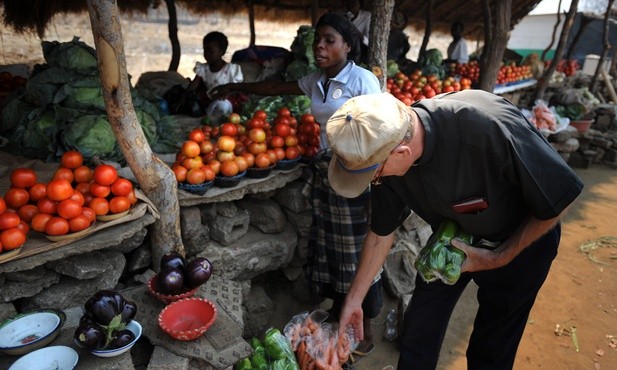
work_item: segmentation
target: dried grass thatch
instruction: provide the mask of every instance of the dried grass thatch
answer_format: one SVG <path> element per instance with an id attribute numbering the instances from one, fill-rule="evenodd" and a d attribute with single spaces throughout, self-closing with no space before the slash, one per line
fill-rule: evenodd
<path id="1" fill-rule="evenodd" d="M 54 15 L 85 12 L 87 8 L 86 0 L 0 0 L 0 21 L 5 25 L 12 28 L 19 33 L 35 33 L 42 37 Z M 326 12 L 343 8 L 344 0 L 252 0 L 255 18 L 269 21 L 294 23 L 310 21 L 313 5 L 317 6 L 316 12 L 320 14 Z M 447 1 L 434 1 L 432 25 L 434 31 L 448 33 L 451 23 L 458 20 L 466 25 L 466 37 L 475 39 L 482 38 L 483 18 L 483 0 L 449 0 Z M 203 15 L 215 12 L 225 15 L 244 14 L 248 13 L 246 0 L 175 0 L 176 5 L 198 15 Z M 395 7 L 407 16 L 408 24 L 418 29 L 425 28 L 425 12 L 430 1 L 396 0 Z M 146 13 L 150 7 L 166 6 L 164 0 L 118 0 L 119 10 L 124 13 Z M 538 4 L 541 0 L 512 0 L 512 27 Z M 494 3 L 501 0 L 488 0 Z"/>

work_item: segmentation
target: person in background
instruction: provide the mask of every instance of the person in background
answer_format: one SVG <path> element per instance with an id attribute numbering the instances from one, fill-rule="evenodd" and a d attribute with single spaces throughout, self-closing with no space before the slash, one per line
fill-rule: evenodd
<path id="1" fill-rule="evenodd" d="M 214 31 L 205 35 L 203 39 L 203 53 L 206 63 L 196 62 L 194 69 L 196 75 L 189 88 L 205 89 L 205 92 L 222 84 L 239 82 L 243 82 L 243 75 L 240 65 L 228 62 L 223 59 L 228 47 L 228 39 L 222 32 Z M 210 100 L 209 97 L 204 97 L 207 103 L 206 114 L 216 121 L 228 116 L 232 111 L 232 105 L 227 99 L 220 99 Z"/>
<path id="2" fill-rule="evenodd" d="M 317 21 L 312 49 L 316 65 L 321 69 L 296 81 L 263 81 L 251 83 L 232 83 L 219 86 L 212 91 L 213 96 L 224 96 L 233 91 L 264 95 L 305 95 L 311 98 L 311 112 L 321 128 L 320 152 L 312 162 L 312 178 L 306 188 L 312 208 L 312 223 L 309 244 L 311 253 L 308 274 L 317 295 L 334 300 L 329 316 L 337 320 L 345 297 L 355 273 L 360 254 L 361 244 L 367 231 L 369 189 L 350 198 L 339 196 L 330 187 L 327 176 L 331 155 L 330 144 L 326 136 L 326 123 L 332 114 L 346 101 L 355 96 L 381 93 L 379 82 L 373 73 L 355 64 L 360 52 L 360 42 L 356 28 L 345 16 L 335 13 L 326 13 Z M 371 332 L 371 320 L 379 314 L 383 300 L 383 290 L 380 278 L 376 276 L 363 303 L 365 340 L 356 348 L 356 357 L 368 354 L 374 349 Z"/>
<path id="3" fill-rule="evenodd" d="M 400 70 L 407 74 L 412 73 L 409 71 L 409 66 L 411 62 L 406 56 L 410 49 L 410 44 L 407 36 L 403 31 L 407 24 L 407 17 L 401 12 L 397 10 L 394 10 L 392 15 L 390 31 L 388 40 L 387 53 L 387 59 L 395 61 L 399 66 L 399 70 Z"/>
<path id="4" fill-rule="evenodd" d="M 364 242 L 359 266 L 343 307 L 340 320 L 341 334 L 350 324 L 362 339 L 363 298 L 382 266 L 393 244 L 395 231 L 412 211 L 429 223 L 434 231 L 446 218 L 458 222 L 465 232 L 493 243 L 493 249 L 469 246 L 456 238 L 450 244 L 466 253 L 459 279 L 451 286 L 438 280 L 426 283 L 418 274 L 412 298 L 405 313 L 403 330 L 398 339 L 400 353 L 398 369 L 435 369 L 450 317 L 457 301 L 471 279 L 478 285 L 477 299 L 479 304 L 466 354 L 468 369 L 512 369 L 517 351 L 531 308 L 556 256 L 561 234 L 560 218 L 582 191 L 583 183 L 535 127 L 528 122 L 518 108 L 502 97 L 480 90 L 465 90 L 422 100 L 409 108 L 390 94 L 368 95 L 350 99 L 333 114 L 326 127 L 333 154 L 329 171 L 330 184 L 341 196 L 352 197 L 363 192 L 371 184 L 371 216 L 370 229 Z"/>
<path id="5" fill-rule="evenodd" d="M 461 64 L 467 63 L 469 59 L 467 44 L 463 37 L 464 27 L 463 23 L 459 21 L 455 21 L 451 26 L 451 33 L 453 40 L 449 45 L 447 51 L 447 58 L 449 62 L 453 62 Z"/>
<path id="6" fill-rule="evenodd" d="M 346 15 L 362 35 L 362 44 L 367 47 L 369 42 L 369 37 L 371 17 L 371 13 L 362 9 L 364 6 L 364 2 L 360 0 L 345 0 Z"/>

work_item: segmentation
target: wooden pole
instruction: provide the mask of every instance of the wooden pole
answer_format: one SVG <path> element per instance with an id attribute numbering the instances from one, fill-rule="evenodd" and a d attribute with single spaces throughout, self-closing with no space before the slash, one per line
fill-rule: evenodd
<path id="1" fill-rule="evenodd" d="M 562 0 L 559 0 L 559 1 L 556 14 L 556 23 L 555 23 L 551 37 L 551 41 L 543 52 L 541 56 L 540 61 L 544 61 L 547 53 L 553 45 L 555 41 L 557 30 L 561 21 L 561 6 Z"/>
<path id="2" fill-rule="evenodd" d="M 425 30 L 422 43 L 419 52 L 418 60 L 424 60 L 424 58 L 430 37 L 432 33 L 432 20 L 433 0 L 430 0 L 426 2 L 425 1 L 424 6 L 426 6 L 425 21 L 426 27 L 425 25 Z"/>
<path id="3" fill-rule="evenodd" d="M 393 0 L 379 0 L 371 2 L 371 20 L 369 36 L 368 64 L 379 80 L 383 92 L 385 90 L 386 80 L 387 48 L 391 19 L 395 1 Z"/>
<path id="4" fill-rule="evenodd" d="M 160 217 L 150 229 L 153 268 L 158 271 L 162 255 L 173 250 L 184 255 L 184 248 L 181 237 L 179 215 L 180 208 L 177 197 L 177 183 L 173 173 L 169 167 L 153 154 L 137 118 L 132 101 L 128 76 L 119 14 L 116 2 L 104 0 L 87 0 L 88 8 L 94 41 L 97 53 L 98 65 L 107 115 L 119 146 L 141 189 L 150 199 L 159 211 Z"/>
<path id="5" fill-rule="evenodd" d="M 255 25 L 255 19 L 254 4 L 252 0 L 247 0 L 247 5 L 249 18 L 250 38 L 249 46 L 254 46 L 256 42 Z"/>
<path id="6" fill-rule="evenodd" d="M 494 91 L 497 75 L 500 68 L 507 42 L 509 37 L 512 6 L 512 0 L 495 1 L 495 16 L 492 17 L 493 21 L 490 26 L 490 32 L 491 38 L 485 42 L 481 57 L 479 85 L 480 89 L 490 92 Z"/>
<path id="7" fill-rule="evenodd" d="M 168 32 L 172 47 L 172 58 L 168 70 L 171 71 L 177 71 L 179 65 L 181 54 L 180 42 L 179 41 L 178 36 L 177 15 L 175 3 L 175 0 L 165 0 L 168 11 L 169 18 L 168 23 Z"/>
<path id="8" fill-rule="evenodd" d="M 607 8 L 604 19 L 603 42 L 603 49 L 596 70 L 592 79 L 591 84 L 590 91 L 595 94 L 597 91 L 597 83 L 600 75 L 600 71 L 604 71 L 604 65 L 610 50 L 611 46 L 609 39 L 610 19 L 611 10 L 615 0 L 609 0 L 608 3 Z M 610 85 L 610 79 L 609 82 Z"/>

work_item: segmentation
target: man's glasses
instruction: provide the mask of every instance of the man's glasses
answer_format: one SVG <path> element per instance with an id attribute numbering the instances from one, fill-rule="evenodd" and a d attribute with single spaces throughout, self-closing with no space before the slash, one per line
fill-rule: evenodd
<path id="1" fill-rule="evenodd" d="M 381 165 L 376 172 L 372 180 L 371 181 L 371 185 L 381 185 L 382 183 L 381 174 L 386 163 L 388 159 L 387 157 L 386 159 Z"/>

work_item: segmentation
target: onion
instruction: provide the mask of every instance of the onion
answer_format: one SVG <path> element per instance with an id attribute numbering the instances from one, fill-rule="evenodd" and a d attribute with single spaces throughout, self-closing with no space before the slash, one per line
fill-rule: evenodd
<path id="1" fill-rule="evenodd" d="M 188 264 L 186 268 L 185 279 L 185 285 L 190 289 L 195 288 L 207 282 L 212 274 L 213 269 L 211 263 L 207 258 L 201 257 L 197 257 Z"/>

